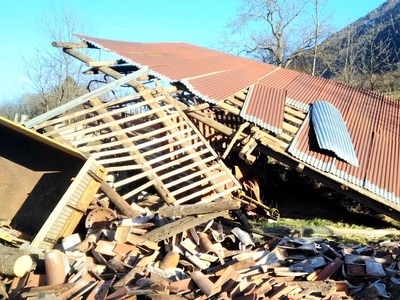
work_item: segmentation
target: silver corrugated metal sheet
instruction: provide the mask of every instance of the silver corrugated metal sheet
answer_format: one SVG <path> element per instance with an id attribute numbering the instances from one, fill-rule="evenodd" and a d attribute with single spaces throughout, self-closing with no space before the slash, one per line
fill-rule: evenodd
<path id="1" fill-rule="evenodd" d="M 332 157 L 319 153 L 320 150 L 317 143 L 314 131 L 312 130 L 310 118 L 309 114 L 308 114 L 302 125 L 288 148 L 288 152 L 294 156 L 302 161 L 311 165 L 323 171 L 328 172 L 332 172 L 332 168 L 334 168 L 334 160 Z"/>
<path id="2" fill-rule="evenodd" d="M 320 148 L 334 152 L 338 157 L 355 166 L 359 166 L 358 161 L 351 138 L 350 138 L 348 130 L 341 115 L 340 111 L 327 101 L 316 101 L 311 108 L 311 119 L 318 143 Z"/>

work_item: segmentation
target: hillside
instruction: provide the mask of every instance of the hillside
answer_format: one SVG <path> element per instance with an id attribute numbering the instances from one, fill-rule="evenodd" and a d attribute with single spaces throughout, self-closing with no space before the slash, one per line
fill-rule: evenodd
<path id="1" fill-rule="evenodd" d="M 400 57 L 400 0 L 388 0 L 378 8 L 329 37 L 320 47 L 323 51 L 319 57 L 319 63 L 318 67 L 320 74 L 327 78 L 332 78 L 346 83 L 384 92 L 392 92 L 400 89 L 399 80 L 400 76 L 398 68 Z"/>

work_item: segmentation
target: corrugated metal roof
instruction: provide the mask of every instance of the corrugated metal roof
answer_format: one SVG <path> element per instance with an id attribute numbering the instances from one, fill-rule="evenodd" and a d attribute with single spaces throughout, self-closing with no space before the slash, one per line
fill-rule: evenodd
<path id="1" fill-rule="evenodd" d="M 240 113 L 241 118 L 254 123 L 277 134 L 281 134 L 283 131 L 282 126 L 286 94 L 285 90 L 272 88 L 261 84 L 257 84 L 251 88 L 246 100 Z M 263 100 L 261 101 L 250 101 L 254 98 Z M 263 120 L 268 120 L 268 123 L 267 123 Z"/>
<path id="2" fill-rule="evenodd" d="M 357 156 L 354 150 L 353 144 L 343 119 L 339 110 L 330 103 L 326 101 L 317 101 L 312 106 L 310 111 L 311 119 L 316 136 L 318 144 L 320 148 L 334 152 L 338 157 L 357 167 L 359 166 Z"/>
<path id="3" fill-rule="evenodd" d="M 311 165 L 323 171 L 328 172 L 332 172 L 332 168 L 334 168 L 334 157 L 327 155 L 319 148 L 315 134 L 314 130 L 312 128 L 309 113 L 306 118 L 298 132 L 289 147 L 288 152 L 294 156 L 302 161 Z"/>
<path id="4" fill-rule="evenodd" d="M 400 102 L 371 91 L 300 73 L 275 67 L 232 55 L 183 43 L 137 43 L 106 40 L 81 36 L 77 36 L 99 47 L 110 51 L 139 67 L 148 65 L 152 74 L 171 81 L 181 81 L 195 94 L 208 102 L 216 103 L 248 87 L 253 86 L 253 92 L 249 94 L 243 107 L 242 116 L 273 132 L 279 132 L 283 113 L 281 107 L 281 99 L 274 103 L 276 96 L 269 97 L 275 89 L 286 91 L 286 103 L 303 110 L 307 111 L 312 104 L 319 100 L 327 101 L 336 107 L 340 112 L 346 125 L 358 159 L 359 167 L 354 166 L 342 160 L 333 158 L 332 153 L 320 149 L 308 119 L 307 118 L 293 140 L 288 150 L 294 156 L 321 170 L 331 173 L 350 182 L 369 189 L 391 201 L 397 202 L 400 195 L 399 188 L 398 169 L 383 166 L 398 166 L 398 143 L 400 139 Z M 264 111 L 262 107 L 268 107 L 273 109 Z M 255 113 L 258 108 L 260 112 Z"/>

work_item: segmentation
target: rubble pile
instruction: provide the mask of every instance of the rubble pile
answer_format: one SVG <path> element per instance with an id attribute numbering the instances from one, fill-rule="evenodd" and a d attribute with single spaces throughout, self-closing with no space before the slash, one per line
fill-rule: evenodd
<path id="1" fill-rule="evenodd" d="M 40 251 L 31 247 L 24 234 L 2 225 L 1 236 L 6 245 L 1 248 L 1 253 L 20 253 L 19 257 L 31 257 L 33 262 L 26 272 L 4 277 L 3 296 L 10 299 L 302 299 L 391 299 L 386 287 L 400 284 L 400 271 L 397 256 L 400 250 L 400 243 L 387 241 L 374 246 L 346 246 L 321 238 L 282 237 L 253 234 L 231 218 L 226 210 L 195 216 L 172 216 L 170 207 L 163 207 L 155 212 L 132 203 L 133 210 L 140 210 L 140 217 L 127 218 L 114 208 L 106 208 L 92 204 L 81 229 L 60 241 L 52 250 Z M 186 206 L 196 210 L 196 204 Z M 3 257 L 2 266 L 7 260 Z M 198 224 L 191 228 L 189 224 Z"/>

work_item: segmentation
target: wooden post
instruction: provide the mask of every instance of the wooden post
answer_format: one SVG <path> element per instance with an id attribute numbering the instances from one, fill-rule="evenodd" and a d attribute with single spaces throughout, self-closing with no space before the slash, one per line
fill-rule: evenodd
<path id="1" fill-rule="evenodd" d="M 116 191 L 103 180 L 92 172 L 93 171 L 89 171 L 88 174 L 92 176 L 95 180 L 101 183 L 100 188 L 105 194 L 113 203 L 120 211 L 121 213 L 130 218 L 135 218 L 140 216 L 140 212 L 133 210 L 133 208 L 127 203 L 125 199 L 120 196 Z"/>
<path id="2" fill-rule="evenodd" d="M 35 263 L 29 255 L 23 253 L 17 249 L 12 247 L 0 246 L 0 274 L 8 276 L 16 277 L 20 277 L 24 276 L 27 272 L 31 271 L 35 267 Z"/>

